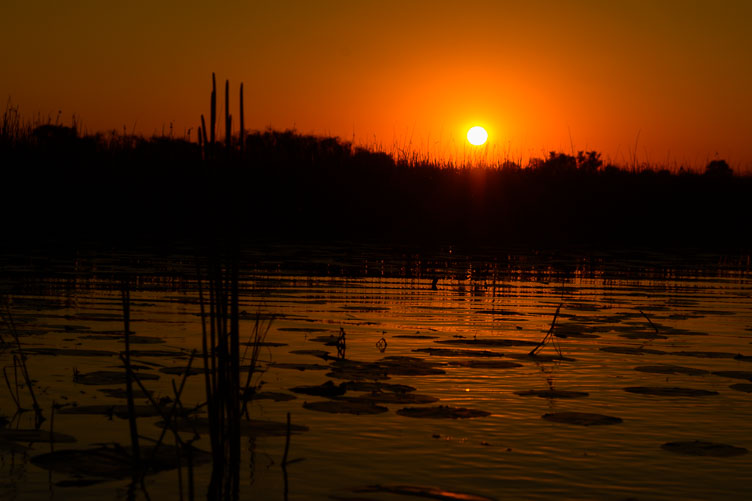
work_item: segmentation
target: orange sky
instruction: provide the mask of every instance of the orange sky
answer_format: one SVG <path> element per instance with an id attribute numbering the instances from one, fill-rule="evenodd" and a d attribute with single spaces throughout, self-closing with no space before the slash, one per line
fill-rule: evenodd
<path id="1" fill-rule="evenodd" d="M 248 129 L 278 128 L 333 135 L 393 151 L 394 147 L 457 158 L 478 153 L 463 138 L 468 127 L 479 124 L 490 130 L 488 156 L 535 157 L 548 150 L 595 149 L 618 163 L 631 162 L 636 145 L 638 162 L 703 164 L 717 155 L 737 166 L 752 167 L 752 4 L 749 0 L 716 2 L 654 1 L 505 2 L 501 1 L 254 1 L 200 2 L 5 0 L 0 4 L 0 95 L 18 105 L 25 116 L 79 116 L 88 131 L 117 128 L 149 135 L 173 123 L 177 134 L 197 125 L 201 113 L 207 114 L 212 70 L 222 83 L 228 77 L 233 87 L 231 109 L 237 105 L 237 85 L 243 80 L 246 91 L 246 122 Z"/>

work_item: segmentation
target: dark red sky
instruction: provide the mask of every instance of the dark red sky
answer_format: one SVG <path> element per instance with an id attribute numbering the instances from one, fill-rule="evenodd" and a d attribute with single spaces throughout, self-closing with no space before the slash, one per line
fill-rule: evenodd
<path id="1" fill-rule="evenodd" d="M 55 117 L 59 109 L 67 123 L 75 112 L 89 131 L 126 127 L 144 135 L 160 131 L 172 122 L 178 135 L 198 124 L 200 113 L 207 113 L 211 71 L 234 84 L 246 83 L 246 125 L 252 129 L 275 128 L 334 135 L 390 150 L 400 148 L 446 158 L 480 154 L 524 158 L 550 150 L 597 149 L 616 162 L 630 161 L 635 152 L 639 161 L 700 164 L 719 155 L 735 165 L 752 166 L 752 1 L 643 1 L 515 2 L 493 1 L 256 1 L 200 2 L 5 0 L 0 6 L 2 73 L 0 96 L 11 99 L 27 118 L 37 114 Z M 471 125 L 483 125 L 490 133 L 489 146 L 480 150 L 467 144 L 464 134 Z"/>

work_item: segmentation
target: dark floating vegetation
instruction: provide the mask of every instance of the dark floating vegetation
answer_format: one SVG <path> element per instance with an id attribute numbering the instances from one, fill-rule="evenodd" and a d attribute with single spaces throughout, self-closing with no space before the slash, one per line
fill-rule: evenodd
<path id="1" fill-rule="evenodd" d="M 321 385 L 311 386 L 300 386 L 292 388 L 289 390 L 295 393 L 317 396 L 331 397 L 343 395 L 347 390 L 344 382 L 336 386 L 332 381 L 327 381 Z"/>
<path id="2" fill-rule="evenodd" d="M 530 341 L 524 340 L 493 338 L 488 339 L 456 339 L 435 341 L 436 343 L 457 345 L 461 345 L 481 347 L 489 348 L 492 347 L 504 347 L 527 346 L 536 346 L 538 343 Z"/>
<path id="3" fill-rule="evenodd" d="M 752 380 L 752 371 L 747 371 L 730 370 L 726 371 L 713 371 L 712 374 L 723 377 L 731 378 L 736 379 L 741 379 Z"/>
<path id="4" fill-rule="evenodd" d="M 451 491 L 433 487 L 402 485 L 385 485 L 378 484 L 352 489 L 356 493 L 385 493 L 434 499 L 441 501 L 497 501 L 493 498 L 463 492 Z M 338 497 L 333 499 L 351 500 L 360 499 L 362 498 L 340 498 Z"/>
<path id="5" fill-rule="evenodd" d="M 731 385 L 730 384 L 729 388 L 739 391 L 748 393 L 752 393 L 752 383 L 736 383 Z"/>
<path id="6" fill-rule="evenodd" d="M 504 353 L 495 352 L 484 350 L 456 349 L 442 348 L 420 348 L 412 350 L 413 352 L 422 353 L 426 353 L 433 356 L 450 357 L 503 357 Z"/>
<path id="7" fill-rule="evenodd" d="M 618 346 L 614 346 L 612 347 L 601 347 L 600 350 L 606 352 L 622 354 L 639 355 L 651 354 L 654 355 L 663 355 L 668 353 L 668 352 L 660 350 L 646 348 L 640 347 Z"/>
<path id="8" fill-rule="evenodd" d="M 461 360 L 459 361 L 453 361 L 449 362 L 449 365 L 472 368 L 487 369 L 504 369 L 522 367 L 522 364 L 514 362 L 498 360 Z"/>
<path id="9" fill-rule="evenodd" d="M 704 375 L 709 373 L 709 371 L 705 370 L 673 365 L 655 365 L 653 366 L 639 366 L 634 368 L 634 370 L 642 372 L 661 374 L 672 374 L 697 375 Z"/>
<path id="10" fill-rule="evenodd" d="M 398 410 L 397 414 L 408 417 L 419 418 L 461 419 L 491 416 L 489 412 L 485 411 L 461 407 L 445 406 L 444 405 L 432 407 L 408 407 Z"/>
<path id="11" fill-rule="evenodd" d="M 365 414 L 380 414 L 389 411 L 386 407 L 380 406 L 371 401 L 367 401 L 360 399 L 340 399 L 314 402 L 304 402 L 303 408 L 320 412 L 335 413 L 345 413 L 358 415 Z"/>
<path id="12" fill-rule="evenodd" d="M 623 422 L 622 418 L 594 413 L 570 412 L 558 412 L 556 413 L 547 413 L 542 416 L 543 419 L 554 422 L 582 426 L 594 426 L 618 424 Z"/>
<path id="13" fill-rule="evenodd" d="M 65 449 L 35 456 L 31 458 L 32 464 L 54 472 L 72 475 L 79 477 L 103 477 L 111 479 L 127 478 L 133 475 L 133 457 L 130 447 L 112 446 L 102 446 L 97 448 L 85 449 Z M 141 446 L 140 451 L 144 458 L 151 458 L 147 465 L 149 472 L 155 473 L 161 471 L 177 468 L 181 460 L 185 465 L 190 460 L 194 466 L 208 463 L 211 458 L 211 454 L 189 446 L 182 446 L 177 454 L 174 447 Z"/>
<path id="14" fill-rule="evenodd" d="M 564 399 L 581 398 L 589 396 L 589 393 L 569 390 L 556 390 L 550 389 L 548 390 L 526 390 L 513 392 L 517 395 L 522 396 L 536 396 L 541 398 L 556 399 L 560 398 Z"/>
<path id="15" fill-rule="evenodd" d="M 123 371 L 95 371 L 90 373 L 74 373 L 74 377 L 73 379 L 75 383 L 87 385 L 101 385 L 122 384 L 126 383 L 126 373 Z M 159 375 L 145 373 L 139 374 L 139 378 L 143 380 L 155 380 L 159 379 Z"/>
<path id="16" fill-rule="evenodd" d="M 638 387 L 630 387 L 624 388 L 624 391 L 631 393 L 646 395 L 674 397 L 697 397 L 718 395 L 718 392 L 710 390 L 676 387 L 650 387 L 640 386 Z"/>
<path id="17" fill-rule="evenodd" d="M 694 441 L 670 442 L 662 444 L 661 448 L 667 451 L 680 454 L 699 456 L 720 457 L 729 457 L 747 454 L 748 449 L 725 444 L 696 440 Z"/>

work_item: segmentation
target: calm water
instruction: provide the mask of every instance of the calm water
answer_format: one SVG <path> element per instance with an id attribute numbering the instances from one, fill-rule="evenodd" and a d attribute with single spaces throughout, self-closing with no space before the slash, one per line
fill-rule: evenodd
<path id="1" fill-rule="evenodd" d="M 292 436 L 289 457 L 304 459 L 288 466 L 289 499 L 410 499 L 392 494 L 354 493 L 353 489 L 374 484 L 429 486 L 497 498 L 636 499 L 738 499 L 752 497 L 752 454 L 729 457 L 701 457 L 671 453 L 660 447 L 668 441 L 703 440 L 752 449 L 752 394 L 729 386 L 751 382 L 741 374 L 712 374 L 719 371 L 752 371 L 752 354 L 752 286 L 746 261 L 726 261 L 710 256 L 689 264 L 686 260 L 602 258 L 587 260 L 487 256 L 471 260 L 446 253 L 427 261 L 408 255 L 386 256 L 353 251 L 268 249 L 248 255 L 242 271 L 242 335 L 249 338 L 256 313 L 274 317 L 266 341 L 285 344 L 262 348 L 262 391 L 286 393 L 297 398 L 288 401 L 256 400 L 249 407 L 254 418 L 284 422 L 286 413 L 310 431 Z M 144 381 L 159 396 L 171 395 L 171 376 L 158 369 L 187 365 L 186 352 L 201 345 L 198 297 L 192 259 L 141 259 L 131 254 L 103 259 L 90 256 L 69 260 L 7 260 L 4 285 L 24 348 L 94 349 L 117 353 L 124 345 L 114 334 L 122 327 L 119 274 L 128 271 L 133 279 L 131 329 L 154 343 L 134 345 L 133 349 L 173 351 L 173 356 L 136 356 L 158 380 Z M 327 377 L 328 370 L 287 368 L 279 363 L 330 365 L 331 361 L 291 350 L 325 350 L 336 357 L 336 349 L 314 339 L 337 332 L 346 330 L 346 358 L 371 363 L 388 356 L 414 356 L 435 363 L 445 374 L 392 377 L 384 382 L 411 385 L 417 393 L 438 398 L 437 404 L 489 411 L 490 416 L 470 419 L 424 419 L 401 416 L 396 411 L 414 404 L 383 404 L 389 411 L 378 415 L 333 414 L 306 409 L 303 404 L 327 399 L 289 392 L 294 386 L 346 381 Z M 59 486 L 68 476 L 31 465 L 29 458 L 51 450 L 48 443 L 34 443 L 24 453 L 0 447 L 0 499 L 127 499 L 128 481 L 111 481 L 85 487 Z M 73 371 L 118 370 L 117 356 L 63 354 L 29 354 L 28 367 L 47 418 L 53 402 L 78 405 L 123 403 L 98 391 L 123 385 L 90 386 L 73 382 Z M 246 499 L 283 499 L 284 484 L 280 466 L 285 437 L 244 437 L 241 476 Z M 88 447 L 96 443 L 129 443 L 127 421 L 113 416 L 56 414 L 53 430 L 77 437 L 75 444 L 55 444 L 55 449 Z M 532 346 L 482 347 L 437 343 L 444 340 L 507 339 L 537 342 L 545 335 L 560 304 L 556 343 L 567 361 L 546 361 L 523 358 Z M 542 415 L 568 410 L 620 417 L 623 423 L 588 427 L 544 421 Z M 176 470 L 147 477 L 146 486 L 150 499 L 178 499 Z M 625 392 L 624 387 L 686 387 L 718 393 L 704 396 L 658 396 Z M 415 350 L 426 348 L 475 349 L 506 354 L 500 358 L 433 355 Z M 551 389 L 587 392 L 588 396 L 573 400 L 516 395 L 518 391 Z M 182 401 L 196 405 L 205 399 L 202 376 L 190 376 Z M 641 372 L 634 367 L 671 365 L 708 371 L 698 375 Z M 509 360 L 522 364 L 512 368 L 474 368 L 455 364 L 469 360 Z M 156 416 L 138 419 L 140 434 L 157 437 Z M 10 419 L 16 407 L 5 387 L 0 392 L 0 411 Z M 664 353 L 629 354 L 602 350 L 617 347 L 640 347 Z M 197 493 L 204 493 L 210 466 L 195 471 Z M 11 421 L 10 427 L 31 428 L 33 415 L 29 411 Z M 0 352 L 2 366 L 12 366 L 12 348 Z M 548 344 L 541 353 L 555 356 L 555 348 Z M 20 389 L 22 403 L 29 405 L 28 393 Z M 383 337 L 387 344 L 383 353 L 377 343 Z M 196 443 L 208 451 L 207 438 Z M 135 498 L 147 499 L 138 489 Z"/>

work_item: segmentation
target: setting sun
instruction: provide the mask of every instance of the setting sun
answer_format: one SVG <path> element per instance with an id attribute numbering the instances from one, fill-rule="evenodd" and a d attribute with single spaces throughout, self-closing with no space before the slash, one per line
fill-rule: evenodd
<path id="1" fill-rule="evenodd" d="M 472 144 L 476 146 L 482 145 L 486 142 L 488 138 L 488 133 L 483 127 L 475 126 L 468 130 L 467 135 L 467 140 Z"/>

